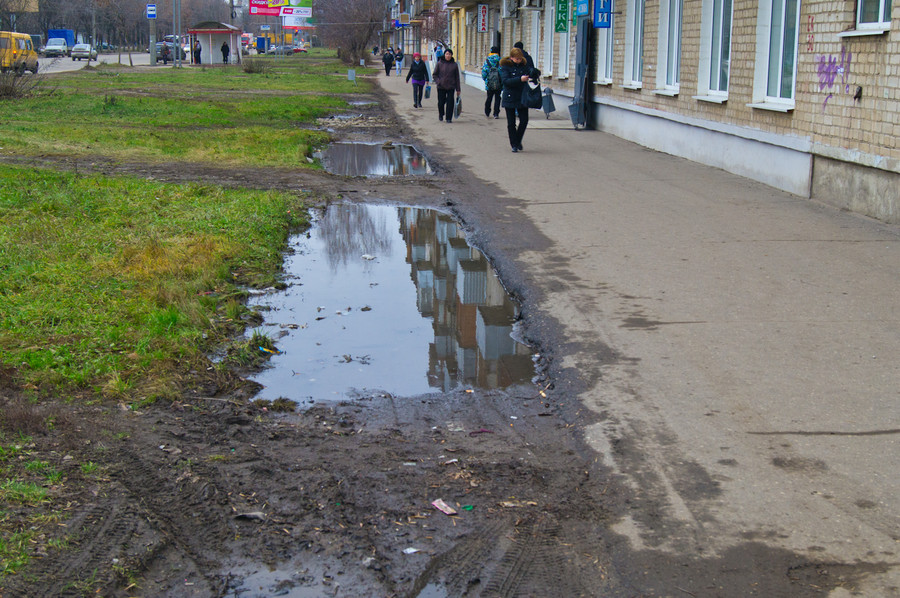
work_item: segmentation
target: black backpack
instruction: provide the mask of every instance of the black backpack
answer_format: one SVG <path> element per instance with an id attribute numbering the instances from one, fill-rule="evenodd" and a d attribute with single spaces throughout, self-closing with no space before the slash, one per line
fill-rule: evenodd
<path id="1" fill-rule="evenodd" d="M 498 91 L 502 89 L 502 84 L 500 76 L 498 67 L 492 66 L 488 72 L 486 82 L 487 89 L 491 91 Z"/>

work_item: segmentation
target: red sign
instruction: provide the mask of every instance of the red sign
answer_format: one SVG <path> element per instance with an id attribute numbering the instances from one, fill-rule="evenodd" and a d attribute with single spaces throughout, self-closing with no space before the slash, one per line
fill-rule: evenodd
<path id="1" fill-rule="evenodd" d="M 268 0 L 250 0 L 250 15 L 273 16 L 280 16 L 281 8 L 277 6 L 273 7 L 269 6 Z"/>

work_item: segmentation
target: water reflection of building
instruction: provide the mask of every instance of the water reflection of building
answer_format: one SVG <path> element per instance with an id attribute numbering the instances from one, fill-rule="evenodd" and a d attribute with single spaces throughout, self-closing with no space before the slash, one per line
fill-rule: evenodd
<path id="1" fill-rule="evenodd" d="M 329 172 L 342 175 L 355 176 L 378 176 L 423 175 L 430 174 L 431 170 L 424 156 L 413 147 L 405 144 L 388 145 L 364 143 L 334 143 L 327 149 L 325 162 Z"/>
<path id="2" fill-rule="evenodd" d="M 467 244 L 461 231 L 450 216 L 424 209 L 404 208 L 400 210 L 400 231 L 407 245 L 407 261 L 411 266 L 411 277 L 417 289 L 417 305 L 421 314 L 433 320 L 434 339 L 429 352 L 429 384 L 446 391 L 462 384 L 494 389 L 528 381 L 534 373 L 531 351 L 511 337 L 516 310 L 488 262 L 480 252 Z"/>

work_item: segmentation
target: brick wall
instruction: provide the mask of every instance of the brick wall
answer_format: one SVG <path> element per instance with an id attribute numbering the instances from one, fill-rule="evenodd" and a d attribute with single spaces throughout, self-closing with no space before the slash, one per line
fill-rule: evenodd
<path id="1" fill-rule="evenodd" d="M 838 33 L 855 28 L 854 0 L 803 0 L 800 6 L 799 47 L 793 111 L 780 112 L 751 108 L 756 64 L 759 0 L 734 0 L 732 23 L 730 74 L 727 102 L 720 104 L 697 100 L 699 78 L 708 78 L 708 73 L 699 73 L 702 0 L 683 0 L 680 90 L 676 96 L 655 93 L 659 58 L 660 0 L 645 0 L 643 89 L 623 90 L 628 0 L 618 0 L 614 6 L 613 27 L 613 84 L 592 86 L 595 96 L 677 115 L 754 129 L 772 134 L 809 139 L 815 148 L 852 159 L 854 152 L 866 153 L 869 164 L 900 172 L 900 149 L 896 140 L 900 131 L 900 13 L 900 2 L 894 2 L 893 14 L 896 30 L 879 35 L 839 38 Z M 542 12 L 540 19 L 540 38 L 533 39 L 531 12 L 520 11 L 516 19 L 499 19 L 498 25 L 502 40 L 501 54 L 506 55 L 514 42 L 521 40 L 535 54 L 543 54 L 546 36 L 553 36 L 554 74 L 559 72 L 559 35 L 548 29 Z M 478 73 L 491 44 L 491 33 L 477 33 L 473 24 L 466 33 L 466 70 Z M 570 28 L 570 78 L 547 77 L 543 82 L 556 90 L 571 93 L 574 83 L 575 27 Z M 498 2 L 491 5 L 491 31 L 497 21 Z M 545 0 L 544 10 L 550 10 L 553 0 Z M 861 96 L 853 99 L 860 87 Z"/>

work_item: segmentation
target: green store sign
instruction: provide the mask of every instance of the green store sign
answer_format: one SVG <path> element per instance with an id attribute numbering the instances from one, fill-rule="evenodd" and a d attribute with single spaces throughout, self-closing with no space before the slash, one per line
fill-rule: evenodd
<path id="1" fill-rule="evenodd" d="M 570 12 L 569 0 L 556 0 L 555 23 L 555 32 L 560 33 L 568 32 L 569 28 L 569 10 Z"/>

